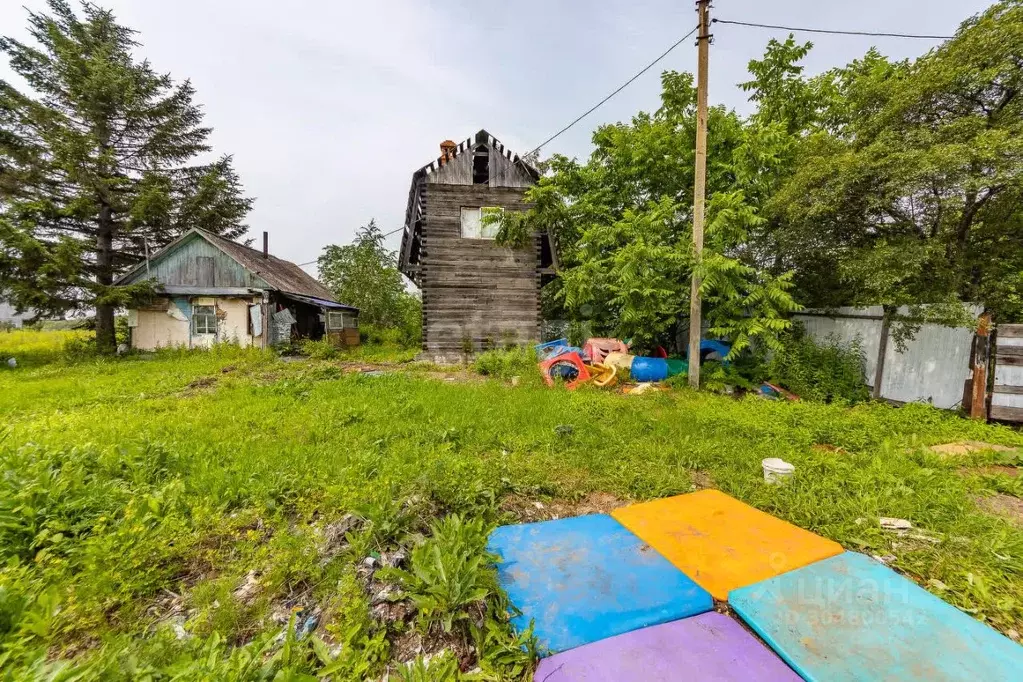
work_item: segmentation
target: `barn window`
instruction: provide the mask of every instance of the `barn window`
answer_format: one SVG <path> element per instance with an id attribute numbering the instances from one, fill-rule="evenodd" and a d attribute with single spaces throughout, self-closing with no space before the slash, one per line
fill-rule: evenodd
<path id="1" fill-rule="evenodd" d="M 462 238 L 481 239 L 495 239 L 501 226 L 501 218 L 504 213 L 504 209 L 500 207 L 484 207 L 480 208 L 470 207 L 461 207 L 461 234 Z"/>
<path id="2" fill-rule="evenodd" d="M 193 324 L 193 333 L 197 335 L 215 335 L 217 332 L 217 326 L 216 305 L 195 305 L 193 308 L 192 320 Z"/>
<path id="3" fill-rule="evenodd" d="M 473 159 L 473 184 L 489 184 L 490 175 L 489 162 L 489 149 L 484 146 L 475 148 Z"/>

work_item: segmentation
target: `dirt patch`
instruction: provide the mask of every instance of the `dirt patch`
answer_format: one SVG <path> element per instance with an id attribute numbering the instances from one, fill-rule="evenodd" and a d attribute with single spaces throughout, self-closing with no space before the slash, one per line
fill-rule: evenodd
<path id="1" fill-rule="evenodd" d="M 811 450 L 818 452 L 829 453 L 845 453 L 847 452 L 844 448 L 830 444 L 816 444 L 811 446 Z"/>
<path id="2" fill-rule="evenodd" d="M 203 376 L 195 379 L 188 384 L 186 388 L 187 391 L 199 391 L 203 389 L 207 389 L 213 387 L 217 382 L 217 377 L 213 376 Z"/>
<path id="3" fill-rule="evenodd" d="M 447 634 L 439 633 L 431 633 L 424 635 L 416 630 L 410 630 L 394 638 L 391 643 L 391 654 L 392 662 L 388 667 L 388 672 L 394 672 L 396 664 L 407 664 L 422 655 L 427 660 L 448 651 L 454 654 L 459 663 L 459 668 L 463 673 L 472 670 L 476 663 L 477 654 L 473 646 L 454 633 Z"/>
<path id="4" fill-rule="evenodd" d="M 483 376 L 466 370 L 448 371 L 430 371 L 421 373 L 421 375 L 433 379 L 453 383 L 478 383 L 486 380 Z"/>
<path id="5" fill-rule="evenodd" d="M 529 499 L 519 495 L 509 495 L 503 498 L 500 504 L 500 510 L 513 514 L 520 522 L 531 522 L 594 514 L 609 514 L 615 509 L 629 504 L 629 500 L 623 500 L 610 493 L 602 492 L 592 492 L 581 499 L 574 501 L 558 498 L 546 502 Z"/>
<path id="6" fill-rule="evenodd" d="M 959 474 L 965 476 L 977 474 L 982 475 L 1004 475 L 1013 478 L 1019 477 L 1021 473 L 1021 469 L 1013 466 L 997 465 L 988 465 L 976 467 L 964 467 L 957 470 Z"/>
<path id="7" fill-rule="evenodd" d="M 999 493 L 989 496 L 975 498 L 976 503 L 982 510 L 991 514 L 1005 518 L 1019 525 L 1023 525 L 1023 500 L 1009 495 Z"/>
<path id="8" fill-rule="evenodd" d="M 708 472 L 702 471 L 693 471 L 691 474 L 691 478 L 693 485 L 695 485 L 697 489 L 715 488 L 712 477 Z"/>
<path id="9" fill-rule="evenodd" d="M 955 442 L 931 446 L 930 450 L 936 453 L 946 456 L 957 456 L 970 454 L 976 452 L 988 451 L 1003 452 L 1008 452 L 1016 450 L 1010 447 L 978 441 L 960 441 Z"/>

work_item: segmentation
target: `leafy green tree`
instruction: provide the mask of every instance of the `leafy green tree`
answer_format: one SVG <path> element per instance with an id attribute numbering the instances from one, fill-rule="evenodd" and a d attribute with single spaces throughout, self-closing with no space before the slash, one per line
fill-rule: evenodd
<path id="1" fill-rule="evenodd" d="M 738 351 L 756 338 L 771 345 L 789 323 L 785 315 L 798 307 L 790 294 L 790 275 L 772 273 L 750 243 L 752 229 L 762 221 L 756 204 L 762 167 L 772 164 L 772 137 L 750 129 L 740 117 L 720 106 L 709 111 L 708 218 L 704 256 L 697 264 L 692 247 L 692 209 L 696 115 L 696 92 L 691 75 L 666 71 L 662 78 L 662 105 L 655 113 L 638 113 L 630 123 L 602 126 L 593 135 L 595 150 L 585 164 L 556 155 L 545 165 L 549 173 L 527 194 L 535 208 L 521 215 L 508 214 L 498 238 L 517 243 L 532 229 L 549 231 L 558 245 L 562 273 L 556 288 L 568 320 L 592 319 L 594 331 L 629 338 L 640 348 L 670 343 L 671 337 L 688 314 L 691 276 L 697 267 L 704 278 L 701 293 L 707 302 L 707 317 L 716 332 L 732 338 Z"/>
<path id="2" fill-rule="evenodd" d="M 197 157 L 210 150 L 200 108 L 193 102 L 194 90 L 188 81 L 179 84 L 132 55 L 139 46 L 132 30 L 117 23 L 111 12 L 85 3 L 78 17 L 66 0 L 49 0 L 49 14 L 28 13 L 33 45 L 0 37 L 0 49 L 29 87 L 24 93 L 7 81 L 0 81 L 0 293 L 17 305 L 51 315 L 95 309 L 98 346 L 109 351 L 115 346 L 114 313 L 117 307 L 148 291 L 148 284 L 126 289 L 111 287 L 117 275 L 141 261 L 146 248 L 157 249 L 193 226 L 232 238 L 246 231 L 242 222 L 253 202 L 244 196 L 229 156 L 210 163 L 195 163 Z"/>
<path id="3" fill-rule="evenodd" d="M 1023 76 L 1023 3 L 1007 0 L 964 22 L 954 38 L 914 61 L 892 62 L 872 49 L 861 59 L 809 81 L 796 79 L 789 94 L 770 79 L 763 79 L 753 88 L 759 97 L 789 96 L 805 114 L 798 121 L 794 170 L 764 207 L 771 224 L 770 237 L 782 267 L 792 268 L 804 302 L 816 306 L 883 304 L 890 312 L 903 305 L 915 306 L 910 315 L 955 324 L 967 321 L 961 301 L 982 303 L 1003 320 L 1018 320 L 1023 313 Z M 774 45 L 775 56 L 784 49 Z"/>
<path id="4" fill-rule="evenodd" d="M 386 248 L 383 235 L 373 219 L 368 224 L 360 228 L 352 244 L 342 246 L 328 245 L 318 260 L 320 278 L 341 302 L 360 308 L 360 321 L 375 326 L 400 330 L 406 343 L 413 344 L 421 332 L 421 300 L 407 290 L 394 253 Z"/>

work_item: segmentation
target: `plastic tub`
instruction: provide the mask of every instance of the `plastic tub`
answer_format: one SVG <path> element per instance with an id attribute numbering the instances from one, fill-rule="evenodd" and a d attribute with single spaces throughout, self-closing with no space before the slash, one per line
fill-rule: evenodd
<path id="1" fill-rule="evenodd" d="M 630 368 L 630 375 L 633 380 L 639 382 L 659 382 L 665 380 L 668 376 L 669 372 L 669 368 L 667 360 L 663 358 L 639 357 L 635 357 Z"/>
<path id="2" fill-rule="evenodd" d="M 794 474 L 795 466 L 779 458 L 767 458 L 762 461 L 765 482 L 772 484 L 776 484 L 781 483 Z"/>

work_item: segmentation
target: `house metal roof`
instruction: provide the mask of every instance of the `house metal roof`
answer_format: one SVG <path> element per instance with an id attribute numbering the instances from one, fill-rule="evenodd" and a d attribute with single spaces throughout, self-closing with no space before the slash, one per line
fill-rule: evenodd
<path id="1" fill-rule="evenodd" d="M 161 258 L 192 235 L 197 235 L 219 249 L 247 270 L 256 275 L 268 284 L 270 289 L 286 293 L 301 295 L 339 305 L 343 305 L 335 301 L 331 292 L 318 281 L 294 263 L 269 255 L 265 259 L 261 251 L 202 230 L 193 228 L 150 257 L 151 262 Z M 144 261 L 118 279 L 116 284 L 123 284 L 136 280 L 145 267 Z"/>

